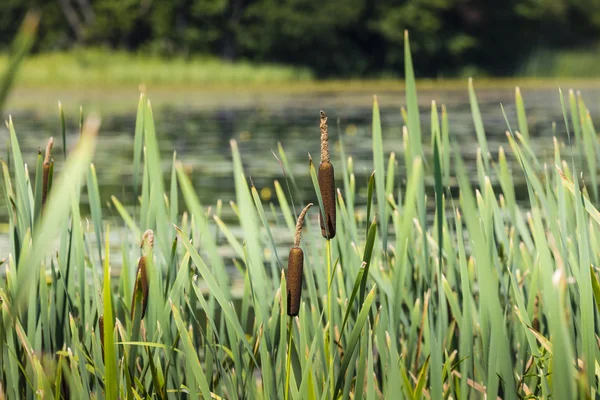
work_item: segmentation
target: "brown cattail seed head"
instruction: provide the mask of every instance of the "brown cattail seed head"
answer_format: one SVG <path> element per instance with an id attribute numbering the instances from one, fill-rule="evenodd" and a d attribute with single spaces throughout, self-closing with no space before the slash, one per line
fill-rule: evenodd
<path id="1" fill-rule="evenodd" d="M 101 346 L 103 350 L 104 348 L 104 323 L 103 316 L 100 316 L 98 321 L 99 329 L 99 333 L 101 342 Z"/>
<path id="2" fill-rule="evenodd" d="M 327 239 L 331 239 L 335 237 L 336 231 L 336 202 L 335 193 L 334 170 L 333 166 L 329 161 L 320 163 L 318 174 L 318 179 L 325 216 L 325 222 L 321 213 L 319 216 L 322 236 Z"/>
<path id="3" fill-rule="evenodd" d="M 289 254 L 287 280 L 287 315 L 292 317 L 298 315 L 301 301 L 303 270 L 303 250 L 298 247 L 292 247 Z"/>
<path id="4" fill-rule="evenodd" d="M 322 236 L 327 239 L 331 239 L 335 237 L 336 229 L 336 204 L 335 191 L 334 168 L 330 161 L 328 142 L 328 131 L 327 118 L 323 110 L 321 111 L 320 118 L 321 146 L 321 161 L 318 172 L 318 179 L 323 205 L 325 217 L 325 222 L 323 216 L 319 214 Z"/>
<path id="5" fill-rule="evenodd" d="M 51 162 L 51 152 L 53 145 L 53 137 L 50 137 L 46 147 L 44 159 L 42 169 L 43 167 L 42 186 L 42 206 L 45 204 L 48 190 L 49 174 Z"/>
<path id="6" fill-rule="evenodd" d="M 303 268 L 303 250 L 299 247 L 304 219 L 309 209 L 314 204 L 310 203 L 302 210 L 298 218 L 294 238 L 294 245 L 290 251 L 288 261 L 287 286 L 287 309 L 288 315 L 293 317 L 298 315 L 301 299 Z"/>
<path id="7" fill-rule="evenodd" d="M 146 312 L 149 290 L 146 263 L 146 256 L 142 256 L 139 261 L 138 266 L 131 307 L 131 317 L 133 318 L 135 310 L 135 301 L 138 291 L 140 291 L 142 296 L 141 311 L 141 318 L 143 318 Z"/>

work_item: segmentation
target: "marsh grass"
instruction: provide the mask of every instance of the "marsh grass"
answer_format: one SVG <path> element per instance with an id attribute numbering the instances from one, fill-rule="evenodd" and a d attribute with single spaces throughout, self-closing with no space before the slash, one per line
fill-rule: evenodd
<path id="1" fill-rule="evenodd" d="M 294 238 L 296 213 L 306 201 L 316 199 L 323 210 L 316 169 L 311 159 L 308 166 L 315 190 L 313 199 L 300 199 L 282 146 L 276 154 L 287 181 L 275 184 L 278 205 L 266 208 L 245 174 L 237 143 L 231 141 L 236 196 L 230 206 L 242 233 L 240 239 L 220 217 L 222 208 L 201 204 L 186 169 L 174 155 L 169 171 L 163 171 L 150 101 L 141 95 L 134 139 L 134 185 L 138 202 L 127 208 L 113 195 L 113 216 L 103 216 L 92 158 L 100 120 L 88 115 L 78 144 L 67 156 L 63 172 L 54 179 L 42 213 L 35 186 L 19 149 L 18 121 L 9 120 L 10 164 L 2 161 L 3 189 L 9 214 L 10 253 L 2 256 L 3 275 L 0 284 L 0 395 L 6 398 L 216 398 L 370 399 L 385 398 L 592 398 L 597 395 L 600 370 L 596 323 L 600 293 L 598 278 L 600 226 L 595 176 L 600 144 L 582 95 L 557 93 L 563 105 L 564 123 L 556 129 L 567 134 L 555 139 L 553 159 L 539 159 L 529 146 L 524 92 L 516 91 L 517 121 L 509 121 L 506 148 L 490 156 L 473 80 L 467 84 L 479 150 L 475 177 L 468 176 L 459 152 L 455 151 L 445 107 L 431 104 L 432 133 L 421 131 L 416 87 L 411 62 L 407 56 L 405 122 L 402 153 L 392 155 L 381 146 L 381 124 L 378 101 L 373 104 L 373 171 L 367 185 L 366 221 L 357 219 L 357 190 L 349 148 L 340 150 L 336 197 L 337 228 L 335 238 L 324 240 L 317 218 L 307 217 L 301 247 L 303 289 L 297 317 L 288 317 L 288 284 L 271 230 L 276 226 Z M 142 251 L 147 284 L 141 295 L 137 289 L 141 232 L 153 232 L 154 248 Z M 514 175 L 524 176 L 529 191 L 525 203 L 516 202 Z M 243 277 L 243 292 L 238 298 L 232 292 L 232 270 Z M 91 215 L 85 219 L 78 210 L 83 193 L 90 197 Z M 223 240 L 236 252 L 233 260 L 222 256 L 217 246 Z M 119 252 L 110 252 L 111 233 L 118 225 Z M 398 176 L 398 162 L 406 163 L 408 175 Z M 145 313 L 133 310 L 146 298 Z M 428 207 L 427 197 L 433 195 L 435 207 Z M 122 266 L 118 273 L 110 268 L 118 262 Z M 429 142 L 434 151 L 422 151 Z M 433 180 L 433 191 L 424 183 Z"/>

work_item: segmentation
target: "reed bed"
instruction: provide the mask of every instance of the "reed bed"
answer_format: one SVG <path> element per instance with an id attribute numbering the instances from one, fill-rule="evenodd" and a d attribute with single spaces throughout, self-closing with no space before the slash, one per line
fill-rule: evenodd
<path id="1" fill-rule="evenodd" d="M 236 198 L 230 205 L 243 234 L 240 239 L 221 218 L 222 206 L 201 204 L 186 168 L 173 156 L 170 172 L 163 171 L 150 101 L 141 95 L 135 125 L 133 164 L 136 205 L 127 208 L 113 195 L 110 216 L 101 206 L 93 155 L 100 119 L 87 115 L 77 146 L 68 153 L 61 175 L 53 177 L 52 161 L 39 155 L 35 169 L 24 165 L 17 134 L 18 121 L 8 120 L 10 158 L 2 162 L 3 188 L 9 213 L 10 254 L 1 255 L 0 304 L 0 398 L 161 399 L 197 398 L 234 399 L 365 399 L 596 398 L 600 372 L 598 343 L 600 218 L 597 176 L 600 144 L 585 102 L 578 92 L 559 93 L 565 119 L 557 126 L 553 158 L 540 158 L 530 147 L 525 103 L 519 89 L 515 94 L 517 121 L 507 119 L 507 146 L 491 156 L 472 80 L 468 84 L 476 139 L 478 143 L 477 176 L 469 176 L 454 143 L 445 108 L 431 104 L 431 132 L 422 132 L 408 39 L 406 35 L 406 103 L 401 155 L 383 149 L 380 111 L 375 98 L 372 124 L 373 174 L 366 184 L 367 202 L 360 205 L 352 159 L 339 136 L 340 150 L 322 157 L 331 180 L 306 159 L 315 191 L 311 199 L 300 198 L 283 146 L 279 146 L 277 157 L 287 179 L 275 183 L 275 204 L 264 204 L 245 174 L 237 142 L 231 142 Z M 288 231 L 290 247 L 289 269 L 277 249 L 272 230 L 276 226 Z M 518 202 L 513 177 L 524 176 L 529 194 Z M 327 129 L 325 114 L 315 114 L 315 139 Z M 241 274 L 244 284 L 241 296 L 233 296 L 232 273 Z M 312 201 L 319 207 L 297 221 L 295 210 Z M 88 196 L 92 214 L 82 217 L 78 207 L 82 194 Z M 218 241 L 226 241 L 236 254 L 231 260 L 218 252 Z M 116 226 L 120 251 L 110 251 Z M 399 163 L 405 163 L 406 175 L 399 176 Z"/>

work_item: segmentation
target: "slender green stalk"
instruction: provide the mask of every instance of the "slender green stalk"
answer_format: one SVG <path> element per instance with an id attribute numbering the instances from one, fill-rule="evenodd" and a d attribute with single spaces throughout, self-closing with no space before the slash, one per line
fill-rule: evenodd
<path id="1" fill-rule="evenodd" d="M 293 325 L 292 325 L 294 317 L 289 317 L 288 322 L 288 346 L 287 351 L 286 372 L 285 395 L 285 400 L 288 400 L 289 396 L 290 377 L 291 371 L 291 360 L 293 329 Z"/>

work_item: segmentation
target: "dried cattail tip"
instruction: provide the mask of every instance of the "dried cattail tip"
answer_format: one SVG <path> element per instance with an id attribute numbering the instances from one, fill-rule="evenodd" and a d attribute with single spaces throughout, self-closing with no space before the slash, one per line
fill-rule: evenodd
<path id="1" fill-rule="evenodd" d="M 299 247 L 304 219 L 308 210 L 313 205 L 311 202 L 303 209 L 298 218 L 294 238 L 294 245 L 290 251 L 288 261 L 287 286 L 287 311 L 288 315 L 293 317 L 298 315 L 301 299 L 303 268 L 303 250 Z"/>
<path id="2" fill-rule="evenodd" d="M 327 117 L 324 111 L 322 109 L 320 112 L 320 123 L 321 145 L 321 162 L 330 162 L 330 157 L 328 145 L 328 132 Z"/>
<path id="3" fill-rule="evenodd" d="M 321 226 L 322 236 L 327 239 L 331 239 L 335 237 L 336 229 L 336 204 L 335 191 L 334 168 L 330 161 L 328 142 L 328 133 L 327 118 L 323 110 L 321 112 L 321 120 L 320 124 L 321 138 L 321 161 L 318 173 L 318 179 L 323 205 L 325 217 L 324 222 L 322 215 L 319 216 Z"/>
<path id="4" fill-rule="evenodd" d="M 152 230 L 148 229 L 143 233 L 140 245 L 140 248 L 144 248 L 144 244 L 148 245 L 150 249 L 152 249 L 154 245 L 154 234 Z"/>
<path id="5" fill-rule="evenodd" d="M 42 205 L 44 205 L 46 201 L 48 190 L 49 175 L 50 171 L 51 161 L 51 152 L 53 145 L 53 137 L 50 137 L 46 147 L 44 159 L 42 169 L 43 167 L 42 188 Z"/>
<path id="6" fill-rule="evenodd" d="M 131 318 L 133 319 L 135 312 L 136 302 L 136 298 L 141 295 L 141 318 L 143 318 L 146 311 L 149 292 L 149 288 L 148 281 L 146 263 L 146 256 L 142 256 L 139 261 L 136 275 L 136 279 L 133 294 L 131 308 Z"/>
<path id="7" fill-rule="evenodd" d="M 311 206 L 313 206 L 313 203 L 309 203 L 301 212 L 298 218 L 295 231 L 294 240 L 294 247 L 298 247 L 300 246 L 301 234 L 303 226 L 304 219 L 306 214 Z"/>

